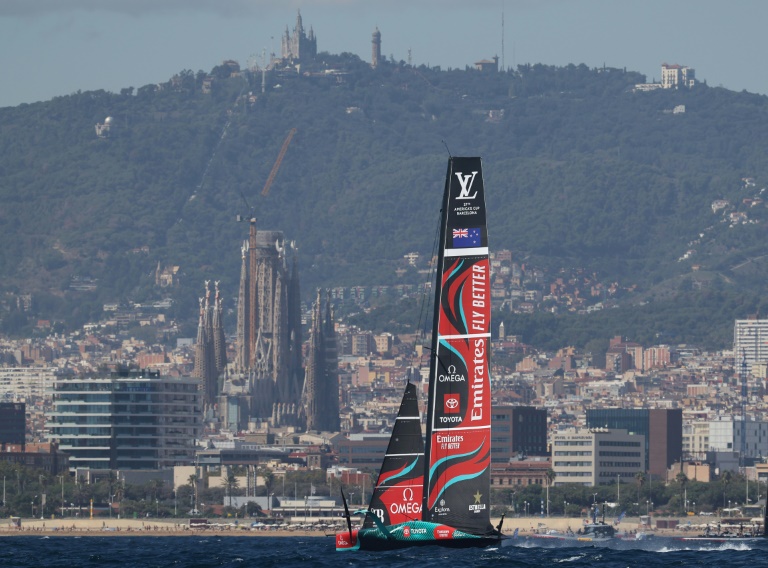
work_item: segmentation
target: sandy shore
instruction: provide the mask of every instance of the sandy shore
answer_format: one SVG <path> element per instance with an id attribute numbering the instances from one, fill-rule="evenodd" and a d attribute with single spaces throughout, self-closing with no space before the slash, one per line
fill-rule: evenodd
<path id="1" fill-rule="evenodd" d="M 185 519 L 170 521 L 166 519 L 148 519 L 144 520 L 130 519 L 68 519 L 22 519 L 20 528 L 11 525 L 10 520 L 0 521 L 0 537 L 5 536 L 191 536 L 203 534 L 213 534 L 224 536 L 326 536 L 326 530 L 310 530 L 305 528 L 269 530 L 250 526 L 250 521 L 237 524 L 227 522 L 222 519 L 210 519 L 207 528 L 190 528 Z"/>
<path id="2" fill-rule="evenodd" d="M 20 528 L 11 525 L 10 519 L 0 520 L 0 536 L 180 536 L 190 536 L 204 534 L 215 534 L 221 536 L 311 536 L 322 537 L 335 533 L 333 529 L 323 528 L 315 531 L 306 528 L 267 530 L 263 527 L 251 527 L 249 522 L 241 522 L 236 526 L 227 523 L 222 519 L 211 519 L 208 528 L 189 528 L 186 519 L 169 520 L 165 519 L 97 519 L 22 519 Z M 504 533 L 511 534 L 517 529 L 521 534 L 550 529 L 565 531 L 570 527 L 574 532 L 583 524 L 582 519 L 555 517 L 548 518 L 530 517 L 521 518 L 505 518 L 502 529 Z M 709 522 L 715 524 L 719 519 L 711 517 L 689 517 L 685 519 L 679 519 L 680 529 L 662 529 L 654 528 L 654 533 L 667 535 L 684 534 L 691 532 L 698 532 L 698 525 Z M 649 530 L 639 524 L 638 518 L 626 518 L 616 528 L 621 531 Z M 491 519 L 494 526 L 498 525 L 499 519 Z M 691 527 L 684 531 L 690 521 Z"/>

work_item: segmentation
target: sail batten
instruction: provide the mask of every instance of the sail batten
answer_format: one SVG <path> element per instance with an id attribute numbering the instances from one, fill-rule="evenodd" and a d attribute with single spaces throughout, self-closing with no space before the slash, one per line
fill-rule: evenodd
<path id="1" fill-rule="evenodd" d="M 487 247 L 482 247 L 480 248 L 471 248 L 460 250 L 445 250 L 445 257 L 451 257 L 471 255 L 486 255 L 490 253 Z"/>

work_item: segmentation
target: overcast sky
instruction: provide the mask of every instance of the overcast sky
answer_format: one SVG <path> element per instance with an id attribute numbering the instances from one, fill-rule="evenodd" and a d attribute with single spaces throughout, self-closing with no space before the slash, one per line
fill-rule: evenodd
<path id="1" fill-rule="evenodd" d="M 732 89 L 768 94 L 768 75 L 765 70 L 768 0 L 9 0 L 0 0 L 0 107 L 44 100 L 82 90 L 104 89 L 111 91 L 165 81 L 182 69 L 207 71 L 226 59 L 235 59 L 243 66 L 266 51 L 280 52 L 280 38 L 287 25 L 292 31 L 299 8 L 306 28 L 314 28 L 319 50 L 334 53 L 350 52 L 370 61 L 372 31 L 378 26 L 382 36 L 382 53 L 407 62 L 410 50 L 412 63 L 458 68 L 498 55 L 507 68 L 526 63 L 622 67 L 645 74 L 648 81 L 660 79 L 660 66 L 664 61 L 694 67 L 698 80 Z"/>

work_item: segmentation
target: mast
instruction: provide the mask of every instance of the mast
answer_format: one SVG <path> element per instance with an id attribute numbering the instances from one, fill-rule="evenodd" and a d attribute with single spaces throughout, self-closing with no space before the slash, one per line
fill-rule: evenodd
<path id="1" fill-rule="evenodd" d="M 440 219 L 438 256 L 435 274 L 436 278 L 435 293 L 433 304 L 433 321 L 430 351 L 429 355 L 430 359 L 429 382 L 427 412 L 427 424 L 425 446 L 425 456 L 431 456 L 431 445 L 434 401 L 434 391 L 432 384 L 438 362 L 437 358 L 438 346 L 438 329 L 440 309 L 439 309 L 442 290 L 442 273 L 445 251 L 447 216 L 450 192 L 450 179 L 453 159 L 451 156 L 448 165 L 445 182 L 444 193 L 440 213 Z M 422 520 L 428 520 L 429 457 L 427 459 L 424 472 L 424 487 L 422 499 Z"/>

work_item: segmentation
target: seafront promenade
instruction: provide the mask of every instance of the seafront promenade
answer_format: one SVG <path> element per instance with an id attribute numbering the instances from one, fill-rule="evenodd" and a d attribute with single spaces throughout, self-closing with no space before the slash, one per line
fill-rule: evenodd
<path id="1" fill-rule="evenodd" d="M 14 526 L 9 519 L 0 520 L 0 536 L 157 536 L 193 536 L 207 533 L 223 536 L 325 536 L 334 533 L 336 529 L 327 527 L 316 528 L 307 526 L 285 527 L 251 526 L 251 521 L 240 521 L 236 524 L 228 519 L 211 519 L 205 528 L 189 527 L 187 519 L 111 519 L 107 518 L 79 519 L 22 519 L 20 527 Z M 517 529 L 520 534 L 549 530 L 566 531 L 569 527 L 575 531 L 582 525 L 583 519 L 577 518 L 549 517 L 520 517 L 516 518 L 505 518 L 502 529 L 505 534 L 511 534 Z M 653 533 L 669 535 L 696 533 L 708 522 L 715 526 L 719 520 L 715 517 L 689 517 L 680 521 L 677 529 L 658 529 L 654 520 Z M 641 525 L 638 518 L 625 518 L 615 526 L 621 532 L 643 531 L 649 528 Z M 499 522 L 499 518 L 491 520 L 495 527 Z M 605 522 L 614 522 L 608 518 Z"/>

